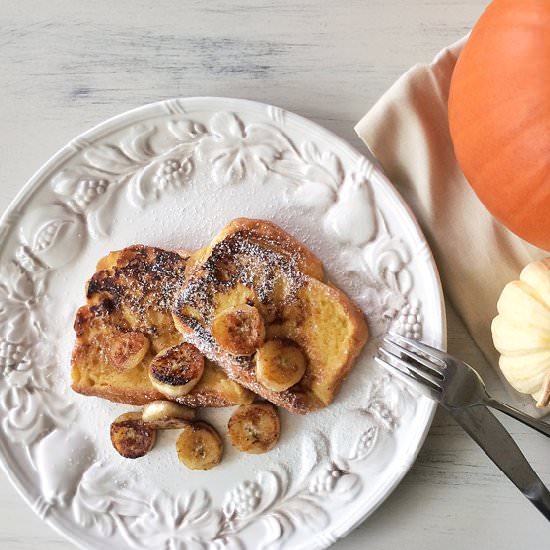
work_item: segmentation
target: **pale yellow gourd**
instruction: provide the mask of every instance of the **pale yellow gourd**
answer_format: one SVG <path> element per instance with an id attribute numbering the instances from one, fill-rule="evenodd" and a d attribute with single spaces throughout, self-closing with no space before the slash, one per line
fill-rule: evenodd
<path id="1" fill-rule="evenodd" d="M 520 274 L 519 280 L 509 283 L 503 290 L 497 304 L 498 315 L 492 322 L 492 333 L 494 345 L 501 355 L 499 365 L 505 377 L 514 388 L 520 392 L 532 395 L 540 408 L 550 405 L 550 258 L 528 264 Z"/>

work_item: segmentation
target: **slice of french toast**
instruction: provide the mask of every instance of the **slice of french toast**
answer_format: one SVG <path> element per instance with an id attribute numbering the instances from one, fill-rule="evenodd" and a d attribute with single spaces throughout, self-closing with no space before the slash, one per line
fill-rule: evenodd
<path id="1" fill-rule="evenodd" d="M 141 245 L 136 245 L 109 254 L 98 262 L 96 272 L 86 284 L 86 304 L 77 311 L 75 323 L 76 341 L 72 356 L 72 389 L 79 393 L 128 404 L 139 405 L 169 397 L 155 390 L 148 376 L 148 366 L 158 352 L 182 343 L 182 335 L 175 327 L 171 314 L 174 298 L 184 279 L 187 255 Z M 191 392 L 174 400 L 192 407 L 218 407 L 248 403 L 254 399 L 252 393 L 228 378 L 222 368 L 207 360 L 203 375 Z"/>
<path id="2" fill-rule="evenodd" d="M 243 219 L 232 221 L 216 236 L 210 245 L 192 254 L 188 260 L 185 282 L 175 299 L 174 321 L 186 340 L 196 346 L 205 356 L 219 364 L 231 378 L 271 402 L 294 412 L 303 414 L 327 406 L 334 398 L 337 390 L 368 338 L 368 331 L 364 315 L 340 290 L 325 282 L 322 264 L 313 253 L 271 221 Z M 296 347 L 304 354 L 302 360 Z M 282 350 L 280 358 L 275 350 Z"/>

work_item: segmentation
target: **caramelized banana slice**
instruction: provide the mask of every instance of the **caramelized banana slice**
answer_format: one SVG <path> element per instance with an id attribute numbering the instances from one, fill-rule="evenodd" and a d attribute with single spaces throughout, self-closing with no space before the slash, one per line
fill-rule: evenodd
<path id="1" fill-rule="evenodd" d="M 179 459 L 184 465 L 193 470 L 207 470 L 212 468 L 220 462 L 223 454 L 223 444 L 221 438 L 212 426 L 204 422 L 196 422 L 187 424 L 176 441 L 176 448 Z"/>
<path id="2" fill-rule="evenodd" d="M 148 427 L 156 429 L 178 429 L 186 427 L 189 421 L 193 420 L 196 415 L 195 410 L 185 406 L 169 401 L 155 401 L 145 405 L 143 409 L 142 416 L 143 423 Z"/>
<path id="3" fill-rule="evenodd" d="M 265 328 L 263 320 L 257 308 L 246 304 L 232 307 L 220 313 L 213 319 L 212 326 L 212 335 L 220 347 L 225 351 L 236 356 L 245 356 L 252 355 L 263 342 L 265 338 Z"/>
<path id="4" fill-rule="evenodd" d="M 232 415 L 229 420 L 228 425 L 229 435 L 233 446 L 243 452 L 254 454 L 259 454 L 264 453 L 272 449 L 278 441 L 280 433 L 280 421 L 276 410 L 273 405 L 265 403 L 256 403 L 252 404 L 240 406 Z"/>
<path id="5" fill-rule="evenodd" d="M 174 398 L 180 397 L 190 392 L 199 381 L 203 374 L 204 370 L 204 357 L 195 347 L 188 343 L 183 343 L 167 349 L 157 354 L 150 364 L 149 369 L 149 377 L 152 384 L 158 391 L 169 397 Z"/>
<path id="6" fill-rule="evenodd" d="M 135 459 L 143 456 L 149 452 L 154 446 L 156 439 L 156 431 L 142 422 L 142 415 L 141 411 L 136 411 L 123 414 L 116 418 L 111 425 L 110 430 L 110 435 L 113 446 L 122 457 Z"/>
<path id="7" fill-rule="evenodd" d="M 291 342 L 278 339 L 274 339 L 267 342 L 260 347 L 256 355 L 256 375 L 257 379 L 262 385 L 271 390 L 277 392 L 285 391 L 300 381 L 304 375 L 306 368 L 306 358 L 298 346 Z"/>
<path id="8" fill-rule="evenodd" d="M 119 332 L 113 339 L 106 351 L 110 364 L 115 368 L 119 370 L 128 370 L 134 368 L 140 364 L 148 350 L 150 345 L 149 339 L 144 334 L 137 332 L 126 332 L 128 333 Z"/>

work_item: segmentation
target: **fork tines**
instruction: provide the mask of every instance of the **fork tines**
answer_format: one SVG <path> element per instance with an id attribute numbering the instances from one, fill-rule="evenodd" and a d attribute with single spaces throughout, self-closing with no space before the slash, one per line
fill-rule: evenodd
<path id="1" fill-rule="evenodd" d="M 442 389 L 444 368 L 440 363 L 440 359 L 434 356 L 431 348 L 413 340 L 391 333 L 383 338 L 383 343 L 379 348 L 375 360 L 384 367 L 388 367 L 422 384 L 431 396 L 437 399 Z"/>

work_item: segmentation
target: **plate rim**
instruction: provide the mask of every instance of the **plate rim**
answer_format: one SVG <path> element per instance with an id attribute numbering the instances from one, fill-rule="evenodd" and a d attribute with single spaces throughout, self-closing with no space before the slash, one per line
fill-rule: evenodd
<path id="1" fill-rule="evenodd" d="M 160 115 L 159 110 L 164 109 L 165 113 L 170 113 L 169 105 L 209 102 L 229 103 L 235 106 L 234 111 L 255 109 L 278 108 L 302 126 L 313 127 L 322 134 L 329 135 L 331 140 L 352 151 L 360 157 L 367 157 L 375 166 L 369 178 L 373 181 L 378 181 L 380 189 L 395 205 L 404 210 L 415 231 L 414 237 L 427 245 L 427 255 L 426 260 L 431 278 L 430 286 L 436 290 L 439 298 L 437 334 L 432 334 L 436 344 L 445 350 L 447 346 L 447 322 L 444 295 L 438 269 L 430 246 L 420 226 L 415 214 L 399 193 L 368 146 L 365 153 L 361 153 L 349 142 L 318 123 L 283 107 L 250 99 L 221 96 L 184 96 L 165 99 L 141 105 L 110 117 L 94 125 L 68 141 L 43 163 L 30 177 L 12 199 L 0 217 L 0 227 L 6 223 L 13 212 L 23 203 L 40 187 L 40 181 L 44 179 L 62 163 L 76 153 L 77 143 L 91 138 L 97 140 L 118 129 L 125 123 L 130 123 L 137 118 L 143 122 L 149 116 Z M 306 550 L 323 550 L 338 540 L 346 536 L 374 513 L 391 494 L 410 470 L 417 458 L 431 427 L 437 406 L 436 401 L 428 400 L 425 414 L 421 418 L 424 422 L 423 430 L 413 449 L 401 457 L 400 468 L 395 468 L 392 475 L 387 478 L 386 482 L 371 499 L 372 505 L 367 511 L 362 511 L 360 507 L 351 516 L 347 515 L 340 521 L 330 527 L 330 535 L 325 535 L 311 539 L 304 545 L 297 547 Z M 94 550 L 98 547 L 88 545 L 88 541 L 78 540 L 65 523 L 64 518 L 53 510 L 47 517 L 42 517 L 35 508 L 28 493 L 11 464 L 10 453 L 3 438 L 0 438 L 0 468 L 6 475 L 12 485 L 32 511 L 43 521 L 68 541 L 85 550 Z"/>

